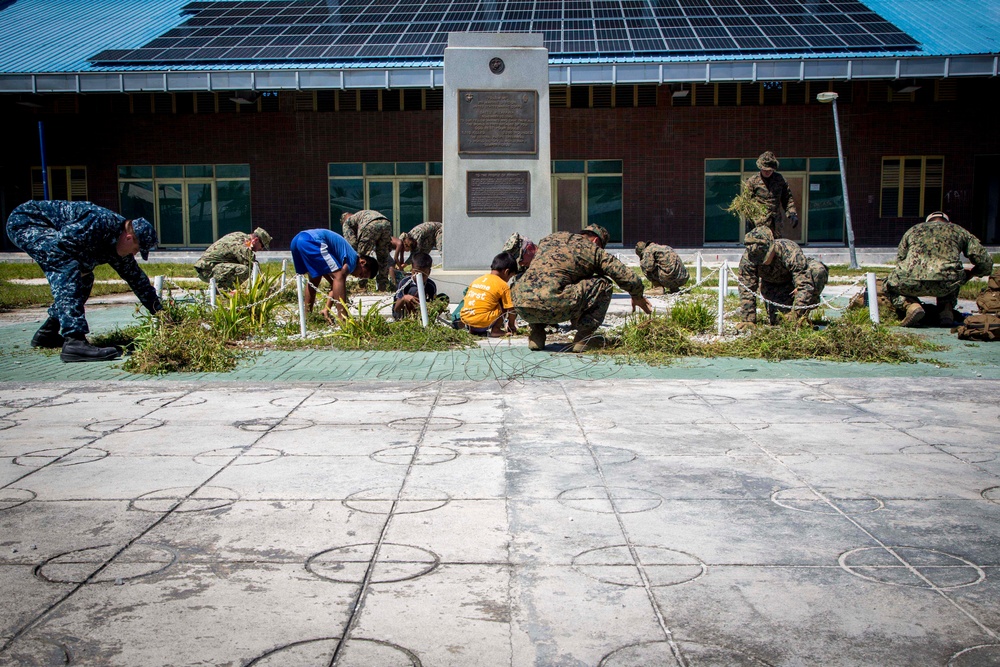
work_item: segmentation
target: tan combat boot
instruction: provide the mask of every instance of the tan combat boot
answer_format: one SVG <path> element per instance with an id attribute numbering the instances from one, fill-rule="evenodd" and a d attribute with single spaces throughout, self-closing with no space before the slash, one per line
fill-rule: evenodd
<path id="1" fill-rule="evenodd" d="M 907 305 L 905 316 L 900 323 L 900 327 L 910 327 L 914 326 L 922 320 L 925 314 L 925 311 L 919 303 L 911 303 Z"/>
<path id="2" fill-rule="evenodd" d="M 528 344 L 529 350 L 536 351 L 544 350 L 546 338 L 545 324 L 529 324 L 529 337 Z"/>
<path id="3" fill-rule="evenodd" d="M 603 339 L 595 335 L 593 331 L 586 331 L 578 330 L 575 335 L 571 350 L 574 353 L 582 353 L 593 347 L 599 347 L 603 344 Z"/>

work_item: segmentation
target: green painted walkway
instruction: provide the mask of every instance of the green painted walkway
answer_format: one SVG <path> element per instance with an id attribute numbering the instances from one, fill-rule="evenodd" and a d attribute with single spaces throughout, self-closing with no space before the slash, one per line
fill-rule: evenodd
<path id="1" fill-rule="evenodd" d="M 273 382 L 397 381 L 478 380 L 494 379 L 504 382 L 532 379 L 689 379 L 914 377 L 960 377 L 1000 379 L 1000 344 L 972 344 L 959 341 L 945 330 L 927 329 L 919 332 L 949 349 L 927 355 L 945 363 L 944 367 L 929 363 L 891 365 L 804 361 L 767 362 L 758 360 L 723 358 L 710 359 L 690 358 L 662 367 L 622 364 L 606 358 L 550 352 L 532 353 L 520 342 L 513 346 L 503 342 L 487 348 L 429 353 L 378 352 L 348 352 L 332 350 L 270 351 L 246 361 L 231 373 L 178 373 L 163 378 L 176 381 Z M 0 325 L 0 382 L 29 382 L 115 380 L 149 381 L 154 377 L 123 372 L 120 362 L 63 364 L 56 353 L 32 350 L 28 344 L 38 322 Z M 88 309 L 88 319 L 95 333 L 130 323 L 135 309 L 132 305 Z"/>

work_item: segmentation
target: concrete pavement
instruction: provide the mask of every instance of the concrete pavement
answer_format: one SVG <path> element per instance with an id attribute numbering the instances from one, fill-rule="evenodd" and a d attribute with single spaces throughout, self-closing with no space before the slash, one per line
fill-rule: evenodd
<path id="1" fill-rule="evenodd" d="M 879 379 L 685 381 L 681 380 L 361 382 L 248 384 L 155 382 L 4 383 L 0 391 L 0 665 L 313 665 L 370 666 L 672 665 L 981 666 L 1000 661 L 1000 448 L 997 382 L 928 377 L 918 382 Z"/>

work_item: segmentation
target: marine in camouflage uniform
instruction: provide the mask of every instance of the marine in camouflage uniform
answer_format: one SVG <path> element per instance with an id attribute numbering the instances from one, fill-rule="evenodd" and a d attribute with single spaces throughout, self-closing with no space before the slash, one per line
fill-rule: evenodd
<path id="1" fill-rule="evenodd" d="M 885 282 L 885 293 L 902 318 L 901 326 L 910 326 L 920 321 L 925 315 L 918 296 L 937 296 L 940 325 L 951 326 L 960 288 L 970 277 L 989 275 L 993 267 L 992 257 L 976 237 L 963 228 L 951 222 L 947 215 L 941 212 L 934 212 L 927 216 L 926 221 L 909 228 L 898 245 L 897 264 Z M 963 254 L 975 265 L 971 271 L 965 271 L 961 258 Z"/>
<path id="2" fill-rule="evenodd" d="M 757 314 L 756 292 L 758 288 L 764 299 L 781 305 L 766 304 L 769 322 L 776 325 L 779 312 L 789 313 L 794 305 L 796 318 L 804 316 L 811 306 L 818 304 L 828 279 L 828 269 L 821 261 L 806 257 L 796 242 L 785 239 L 774 239 L 773 234 L 765 227 L 757 227 L 746 235 L 744 241 L 746 248 L 740 261 L 738 271 L 742 321 L 756 324 Z"/>
<path id="3" fill-rule="evenodd" d="M 392 250 L 392 223 L 383 215 L 379 212 L 374 210 L 362 210 L 352 214 L 345 213 L 341 219 L 343 236 L 359 255 L 374 256 L 379 265 L 379 270 L 376 276 L 376 286 L 379 291 L 385 291 L 389 289 L 389 272 L 390 266 L 389 257 Z"/>
<path id="4" fill-rule="evenodd" d="M 7 221 L 7 233 L 12 242 L 36 261 L 45 273 L 55 301 L 48 311 L 49 317 L 32 339 L 35 347 L 63 347 L 63 361 L 102 360 L 113 357 L 111 351 L 100 355 L 90 355 L 85 351 L 81 353 L 84 358 L 66 358 L 67 346 L 73 341 L 80 341 L 92 351 L 113 350 L 115 348 L 94 348 L 86 343 L 85 335 L 90 331 L 85 316 L 85 304 L 89 297 L 94 283 L 94 267 L 107 263 L 124 279 L 146 308 L 153 313 L 160 312 L 162 305 L 147 277 L 132 254 L 119 255 L 119 241 L 127 230 L 126 223 L 131 221 L 138 247 L 144 259 L 157 244 L 156 232 L 152 225 L 142 217 L 128 222 L 123 216 L 89 202 L 49 201 L 29 201 L 15 208 Z"/>
<path id="5" fill-rule="evenodd" d="M 763 217 L 750 221 L 756 227 L 763 226 L 769 229 L 777 239 L 778 233 L 778 224 L 781 218 L 781 210 L 783 209 L 794 227 L 798 226 L 798 213 L 787 182 L 781 174 L 776 171 L 779 165 L 777 158 L 772 152 L 766 151 L 758 158 L 756 164 L 761 171 L 771 170 L 770 176 L 766 177 L 760 172 L 754 174 L 746 180 L 753 198 L 766 205 L 767 212 Z"/>
<path id="6" fill-rule="evenodd" d="M 586 341 L 603 322 L 612 297 L 612 280 L 632 296 L 634 302 L 645 304 L 642 281 L 635 272 L 586 235 L 567 232 L 556 232 L 542 239 L 537 246 L 537 252 L 528 269 L 512 288 L 512 296 L 517 314 L 533 326 L 529 342 L 531 349 L 542 349 L 544 345 L 544 325 L 554 325 L 568 320 L 577 331 L 574 351 L 582 351 L 586 346 Z M 606 230 L 592 225 L 586 231 L 591 231 L 605 244 L 608 238 Z"/>
<path id="7" fill-rule="evenodd" d="M 638 242 L 634 250 L 640 259 L 640 267 L 644 274 L 651 282 L 653 287 L 663 287 L 664 293 L 677 291 L 688 282 L 689 274 L 679 255 L 669 246 L 654 243 Z"/>
<path id="8" fill-rule="evenodd" d="M 522 236 L 515 231 L 507 240 L 502 247 L 501 252 L 506 252 L 516 259 L 517 271 L 515 275 L 511 277 L 509 284 L 513 285 L 527 269 L 530 265 L 537 251 L 537 246 L 530 240 Z"/>
<path id="9" fill-rule="evenodd" d="M 253 245 L 254 238 L 259 239 L 263 248 L 268 248 L 272 237 L 264 230 L 258 227 L 253 233 L 233 232 L 222 237 L 212 244 L 195 263 L 194 267 L 199 278 L 208 284 L 213 277 L 219 289 L 231 290 L 249 279 L 253 264 L 256 260 Z"/>
<path id="10" fill-rule="evenodd" d="M 442 250 L 442 234 L 443 226 L 441 222 L 435 221 L 428 221 L 415 226 L 410 231 L 400 235 L 400 239 L 405 242 L 410 242 L 409 249 L 411 253 L 419 252 L 430 253 L 432 249 Z"/>

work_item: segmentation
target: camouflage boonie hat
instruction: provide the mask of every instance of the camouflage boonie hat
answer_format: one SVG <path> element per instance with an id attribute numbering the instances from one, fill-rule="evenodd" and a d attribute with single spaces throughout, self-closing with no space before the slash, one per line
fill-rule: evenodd
<path id="1" fill-rule="evenodd" d="M 636 254 L 641 257 L 644 251 L 648 245 L 648 243 L 644 241 L 636 242 L 635 251 Z"/>
<path id="2" fill-rule="evenodd" d="M 769 151 L 766 151 L 757 158 L 756 164 L 757 168 L 761 170 L 767 168 L 776 170 L 779 165 L 779 161 L 773 152 Z"/>
<path id="3" fill-rule="evenodd" d="M 595 224 L 591 224 L 584 227 L 583 231 L 588 231 L 597 235 L 601 242 L 601 247 L 605 248 L 610 239 L 610 236 L 607 230 L 601 226 Z"/>
<path id="4" fill-rule="evenodd" d="M 744 240 L 745 249 L 748 260 L 755 264 L 763 262 L 774 241 L 774 237 L 771 231 L 766 227 L 761 226 L 755 228 L 746 234 Z"/>
<path id="5" fill-rule="evenodd" d="M 929 222 L 936 219 L 940 219 L 946 222 L 951 222 L 949 216 L 943 212 L 939 211 L 930 213 L 925 219 L 925 222 Z"/>
<path id="6" fill-rule="evenodd" d="M 259 227 L 254 230 L 253 235 L 257 237 L 261 242 L 264 249 L 269 249 L 269 246 L 272 239 L 269 233 L 262 228 Z"/>
<path id="7" fill-rule="evenodd" d="M 158 244 L 158 238 L 154 227 L 147 219 L 139 217 L 131 220 L 136 239 L 139 243 L 140 247 L 140 254 L 144 260 L 148 260 L 149 251 L 156 248 Z"/>

